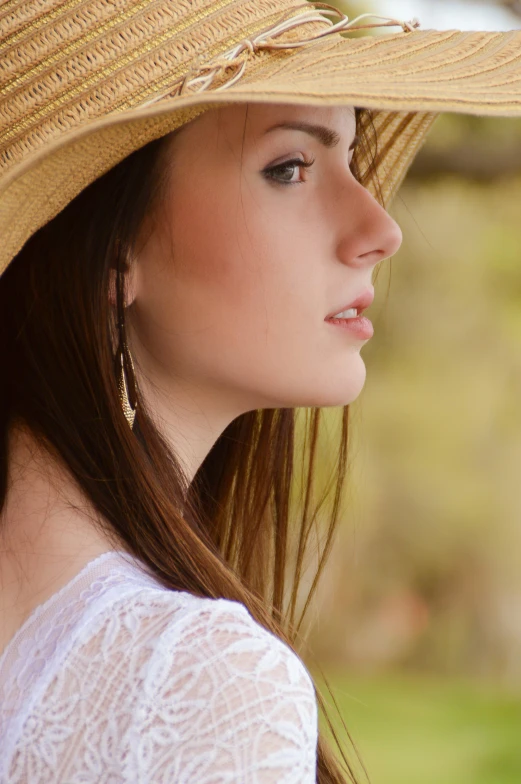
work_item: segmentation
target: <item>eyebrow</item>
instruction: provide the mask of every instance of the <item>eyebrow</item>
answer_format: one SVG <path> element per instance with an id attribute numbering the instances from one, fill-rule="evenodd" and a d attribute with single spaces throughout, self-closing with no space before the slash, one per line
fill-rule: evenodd
<path id="1" fill-rule="evenodd" d="M 307 133 L 314 137 L 323 145 L 327 148 L 333 148 L 340 142 L 341 138 L 339 134 L 334 130 L 322 125 L 311 124 L 303 121 L 291 121 L 278 123 L 266 129 L 265 134 L 280 129 L 286 129 L 302 131 Z M 355 136 L 352 144 L 349 149 L 351 150 L 356 147 L 360 140 L 359 136 Z"/>

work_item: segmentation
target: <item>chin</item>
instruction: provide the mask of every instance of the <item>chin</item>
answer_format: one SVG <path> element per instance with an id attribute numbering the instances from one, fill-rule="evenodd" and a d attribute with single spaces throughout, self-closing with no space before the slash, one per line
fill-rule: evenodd
<path id="1" fill-rule="evenodd" d="M 352 404 L 359 396 L 363 389 L 364 384 L 356 385 L 350 382 L 349 386 L 342 389 L 330 389 L 327 394 L 323 396 L 312 405 L 319 407 L 338 407 Z"/>
<path id="2" fill-rule="evenodd" d="M 298 392 L 298 400 L 291 403 L 289 407 L 337 407 L 349 405 L 357 399 L 364 388 L 366 377 L 366 368 L 361 356 L 357 355 L 344 363 L 343 368 L 328 371 L 327 375 L 322 371 L 318 372 L 309 382 L 306 389 L 302 385 Z"/>
<path id="3" fill-rule="evenodd" d="M 363 390 L 365 384 L 367 372 L 366 367 L 361 356 L 357 353 L 349 358 L 345 363 L 343 368 L 335 373 L 331 374 L 330 382 L 323 397 L 330 402 L 321 403 L 316 405 L 333 406 L 344 406 L 353 403 L 359 396 Z"/>

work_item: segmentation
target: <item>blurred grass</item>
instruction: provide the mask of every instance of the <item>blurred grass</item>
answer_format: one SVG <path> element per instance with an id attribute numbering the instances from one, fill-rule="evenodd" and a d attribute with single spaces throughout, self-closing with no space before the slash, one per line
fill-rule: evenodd
<path id="1" fill-rule="evenodd" d="M 521 780 L 521 693 L 516 695 L 494 683 L 415 674 L 346 675 L 329 669 L 326 674 L 345 722 L 367 770 L 372 784 L 518 784 Z M 330 701 L 320 675 L 313 673 L 324 697 Z M 351 762 L 356 762 L 352 749 L 348 754 Z M 341 738 L 344 734 L 338 720 L 333 725 L 339 726 Z M 335 710 L 329 713 L 335 720 Z"/>

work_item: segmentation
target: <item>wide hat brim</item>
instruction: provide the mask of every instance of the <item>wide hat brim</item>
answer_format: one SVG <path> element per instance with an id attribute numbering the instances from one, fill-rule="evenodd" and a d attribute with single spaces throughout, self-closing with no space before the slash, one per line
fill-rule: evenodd
<path id="1" fill-rule="evenodd" d="M 99 116 L 82 117 L 66 129 L 57 124 L 55 133 L 27 146 L 17 161 L 0 139 L 0 274 L 32 234 L 64 208 L 84 188 L 139 147 L 179 127 L 210 108 L 231 103 L 281 103 L 319 106 L 348 105 L 373 109 L 378 141 L 377 172 L 385 202 L 389 204 L 438 113 L 444 111 L 493 116 L 521 116 L 521 30 L 503 33 L 419 30 L 397 34 L 348 38 L 338 32 L 299 48 L 283 49 L 251 55 L 238 82 L 218 91 L 212 89 L 174 97 L 166 96 L 145 105 L 121 106 Z"/>

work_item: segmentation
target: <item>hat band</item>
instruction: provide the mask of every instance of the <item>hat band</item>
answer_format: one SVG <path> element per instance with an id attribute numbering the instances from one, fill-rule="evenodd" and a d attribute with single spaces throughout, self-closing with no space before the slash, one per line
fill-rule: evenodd
<path id="1" fill-rule="evenodd" d="M 304 46 L 328 35 L 346 30 L 352 31 L 384 27 L 399 26 L 406 32 L 411 32 L 420 26 L 420 22 L 415 18 L 409 22 L 402 21 L 369 13 L 363 14 L 350 21 L 348 17 L 329 4 L 319 2 L 312 4 L 318 8 L 311 8 L 307 2 L 293 8 L 289 14 L 285 14 L 277 23 L 259 32 L 253 37 L 245 39 L 223 54 L 204 63 L 200 62 L 186 74 L 165 90 L 137 106 L 142 107 L 151 105 L 163 99 L 184 95 L 192 86 L 199 85 L 193 92 L 198 93 L 209 89 L 217 76 L 231 70 L 228 80 L 213 90 L 217 92 L 226 89 L 238 81 L 244 73 L 249 56 L 261 50 L 289 49 Z M 327 25 L 326 29 L 303 40 L 284 43 L 273 43 L 274 39 L 290 29 L 313 22 L 321 22 Z M 359 24 L 368 18 L 382 20 L 378 23 L 368 24 Z M 299 8 L 306 8 L 306 11 L 295 16 L 294 11 Z M 336 24 L 327 16 L 340 17 Z M 239 59 L 242 54 L 247 55 Z"/>

